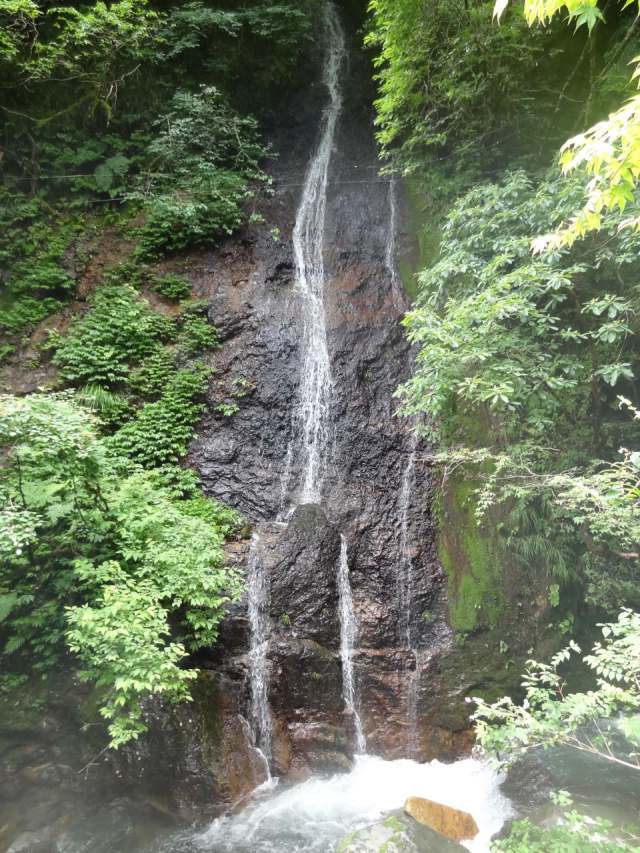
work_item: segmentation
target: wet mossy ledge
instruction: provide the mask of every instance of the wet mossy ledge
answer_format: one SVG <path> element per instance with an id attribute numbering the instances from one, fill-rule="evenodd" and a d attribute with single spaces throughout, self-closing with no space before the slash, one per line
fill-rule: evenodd
<path id="1" fill-rule="evenodd" d="M 439 540 L 439 556 L 448 578 L 450 623 L 456 633 L 467 634 L 479 628 L 495 629 L 506 606 L 505 602 L 501 561 L 493 534 L 480 528 L 476 515 L 475 482 L 455 477 L 448 482 L 442 493 L 441 532 Z"/>
<path id="2" fill-rule="evenodd" d="M 556 649 L 561 641 L 548 595 L 548 576 L 536 565 L 525 565 L 509 552 L 499 537 L 500 519 L 495 508 L 483 524 L 477 518 L 477 482 L 457 471 L 444 482 L 437 498 L 436 509 L 439 523 L 438 554 L 447 577 L 449 621 L 454 634 L 452 651 L 443 663 L 442 671 L 446 680 L 449 676 L 468 697 L 476 695 L 491 701 L 508 692 L 518 693 L 522 668 L 527 658 L 548 655 Z"/>

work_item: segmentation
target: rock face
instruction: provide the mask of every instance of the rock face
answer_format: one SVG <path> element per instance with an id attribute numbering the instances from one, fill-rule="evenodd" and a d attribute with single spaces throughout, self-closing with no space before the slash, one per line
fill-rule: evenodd
<path id="1" fill-rule="evenodd" d="M 209 406 L 190 451 L 190 463 L 200 472 L 207 493 L 243 511 L 260 537 L 270 586 L 271 633 L 268 654 L 271 684 L 270 705 L 273 722 L 273 770 L 299 778 L 310 771 L 345 767 L 354 749 L 353 720 L 343 711 L 337 578 L 340 533 L 346 538 L 357 633 L 353 658 L 354 678 L 368 749 L 389 757 L 453 757 L 465 747 L 464 724 L 453 730 L 432 721 L 439 702 L 429 689 L 437 656 L 452 640 L 446 617 L 446 581 L 436 553 L 432 482 L 425 445 L 416 445 L 408 419 L 395 416 L 394 390 L 410 372 L 411 354 L 399 323 L 403 309 L 389 267 L 390 185 L 379 177 L 368 101 L 370 68 L 355 46 L 343 73 L 343 107 L 330 166 L 324 244 L 325 285 L 324 300 L 332 381 L 330 421 L 333 426 L 319 505 L 298 505 L 303 476 L 296 411 L 300 384 L 303 303 L 296 289 L 292 234 L 304 174 L 315 143 L 309 132 L 318 127 L 319 111 L 290 136 L 274 169 L 277 193 L 260 208 L 265 221 L 227 243 L 220 251 L 193 260 L 189 270 L 199 297 L 207 299 L 223 345 L 213 356 Z M 218 668 L 234 686 L 236 712 L 247 717 L 248 626 L 245 603 L 231 610 L 222 631 L 220 646 L 206 665 Z M 411 596 L 400 587 L 400 567 L 410 564 Z M 239 410 L 231 417 L 223 416 L 217 406 L 235 400 Z M 411 464 L 410 499 L 402 503 L 404 478 Z M 246 564 L 247 550 L 237 546 L 231 558 Z M 406 624 L 411 624 L 412 648 L 405 642 Z M 399 246 L 409 242 L 399 230 Z"/>
<path id="2" fill-rule="evenodd" d="M 346 541 L 356 629 L 351 659 L 357 706 L 369 751 L 389 758 L 452 759 L 469 750 L 472 740 L 466 696 L 502 694 L 518 675 L 518 655 L 532 644 L 531 620 L 515 608 L 504 665 L 494 663 L 504 651 L 503 631 L 488 631 L 482 620 L 460 619 L 456 644 L 448 617 L 462 608 L 447 603 L 448 579 L 439 560 L 429 445 L 414 438 L 412 421 L 396 415 L 395 389 L 410 375 L 412 355 L 399 322 L 408 303 L 390 266 L 394 254 L 411 254 L 407 208 L 401 189 L 380 176 L 372 129 L 370 68 L 354 34 L 340 83 L 343 103 L 329 166 L 324 234 L 324 308 L 332 385 L 329 408 L 330 439 L 323 462 L 321 494 L 314 504 L 303 504 L 304 460 L 299 416 L 305 304 L 296 281 L 293 231 L 307 166 L 317 143 L 319 120 L 328 95 L 321 83 L 312 84 L 293 121 L 274 142 L 281 155 L 273 168 L 275 194 L 258 205 L 264 221 L 249 227 L 214 252 L 189 256 L 188 272 L 198 296 L 206 301 L 223 346 L 210 357 L 213 374 L 206 413 L 190 449 L 189 461 L 198 471 L 208 494 L 244 512 L 260 542 L 269 600 L 267 666 L 273 773 L 298 779 L 314 771 L 340 770 L 349 764 L 357 737 L 353 713 L 344 713 L 337 576 L 341 535 Z M 225 686 L 225 715 L 250 720 L 250 633 L 246 599 L 229 610 L 218 646 L 202 658 L 202 665 L 218 672 Z M 468 564 L 448 549 L 449 586 L 466 592 L 481 567 L 476 555 Z M 228 560 L 242 570 L 248 565 L 249 542 L 231 545 Z M 476 585 L 497 601 L 492 584 L 481 579 Z M 495 604 L 496 626 L 509 607 Z M 220 405 L 233 403 L 237 411 L 229 417 Z M 473 597 L 467 607 L 474 617 L 480 612 Z"/>
<path id="3" fill-rule="evenodd" d="M 468 813 L 431 800 L 418 797 L 409 797 L 404 805 L 405 812 L 420 823 L 431 828 L 442 835 L 454 841 L 459 841 L 473 839 L 479 832 L 476 822 L 472 815 Z"/>
<path id="4" fill-rule="evenodd" d="M 400 812 L 396 812 L 378 822 L 349 834 L 339 845 L 338 853 L 450 853 L 466 849 Z"/>

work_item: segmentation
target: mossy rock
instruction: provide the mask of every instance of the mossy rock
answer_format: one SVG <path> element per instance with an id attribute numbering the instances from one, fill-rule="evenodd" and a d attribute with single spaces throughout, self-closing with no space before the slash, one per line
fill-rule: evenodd
<path id="1" fill-rule="evenodd" d="M 476 518 L 475 482 L 463 479 L 452 479 L 442 496 L 441 533 L 439 544 L 439 555 L 449 581 L 449 600 L 451 625 L 456 632 L 467 633 L 481 627 L 495 627 L 505 609 L 504 584 L 502 571 L 504 555 L 500 553 L 493 536 L 481 529 Z"/>

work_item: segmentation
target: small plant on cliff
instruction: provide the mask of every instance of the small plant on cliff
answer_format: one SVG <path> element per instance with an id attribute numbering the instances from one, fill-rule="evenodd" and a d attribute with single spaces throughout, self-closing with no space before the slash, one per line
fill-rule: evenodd
<path id="1" fill-rule="evenodd" d="M 172 274 L 165 274 L 154 278 L 152 282 L 152 288 L 158 293 L 166 298 L 174 301 L 178 301 L 188 298 L 191 293 L 191 285 L 189 281 L 179 276 Z"/>
<path id="2" fill-rule="evenodd" d="M 201 364 L 197 364 L 191 368 L 178 371 L 168 379 L 166 386 L 158 400 L 147 403 L 137 412 L 136 416 L 109 439 L 109 444 L 118 453 L 130 457 L 145 467 L 153 467 L 176 461 L 186 454 L 188 443 L 192 436 L 196 422 L 204 407 L 203 400 L 207 385 L 209 370 Z"/>
<path id="3" fill-rule="evenodd" d="M 126 382 L 131 370 L 131 366 L 151 355 L 172 333 L 171 324 L 163 316 L 152 310 L 147 302 L 141 299 L 133 287 L 126 285 L 114 286 L 103 286 L 97 290 L 91 301 L 90 309 L 85 316 L 75 321 L 66 337 L 59 334 L 52 335 L 50 341 L 56 351 L 53 360 L 59 367 L 64 378 L 72 382 L 92 383 L 112 386 Z"/>

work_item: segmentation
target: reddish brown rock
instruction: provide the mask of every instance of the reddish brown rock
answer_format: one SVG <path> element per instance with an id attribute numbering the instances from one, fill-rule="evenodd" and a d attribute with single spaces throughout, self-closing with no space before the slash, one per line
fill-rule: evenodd
<path id="1" fill-rule="evenodd" d="M 478 833 L 478 827 L 474 818 L 468 813 L 434 801 L 417 797 L 409 797 L 404 806 L 405 812 L 419 822 L 433 829 L 451 840 L 460 841 L 474 838 Z"/>

